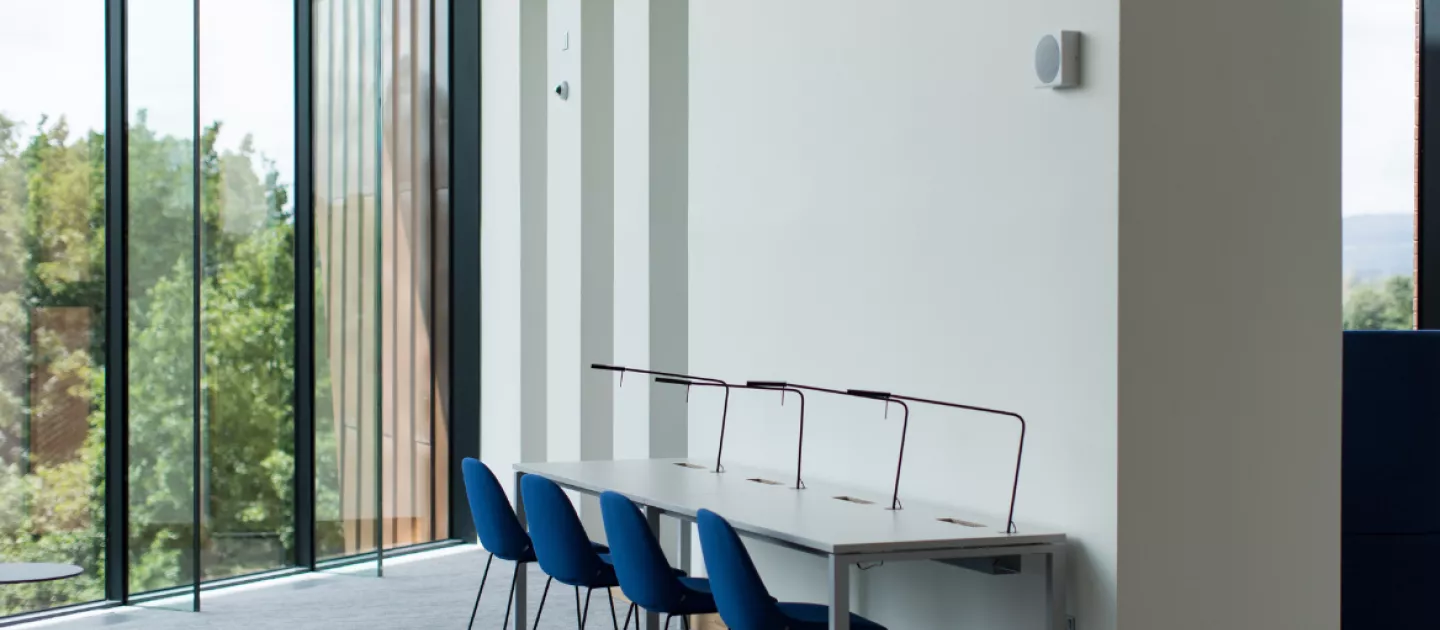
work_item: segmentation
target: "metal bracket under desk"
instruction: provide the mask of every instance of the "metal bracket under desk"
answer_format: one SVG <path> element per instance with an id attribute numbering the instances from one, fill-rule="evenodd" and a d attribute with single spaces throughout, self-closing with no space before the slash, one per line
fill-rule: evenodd
<path id="1" fill-rule="evenodd" d="M 1020 574 L 1022 569 L 1022 556 L 1016 555 L 985 558 L 968 558 L 935 560 L 939 563 L 961 568 L 987 575 L 1013 575 Z"/>

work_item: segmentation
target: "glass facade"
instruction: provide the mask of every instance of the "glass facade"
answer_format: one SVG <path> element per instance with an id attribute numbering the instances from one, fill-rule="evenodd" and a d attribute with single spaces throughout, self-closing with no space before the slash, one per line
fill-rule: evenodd
<path id="1" fill-rule="evenodd" d="M 1416 327 L 1417 185 L 1416 27 L 1417 6 L 1414 0 L 1370 0 L 1344 2 L 1342 222 L 1343 268 L 1341 290 L 1344 327 L 1348 330 L 1408 330 Z"/>
<path id="2" fill-rule="evenodd" d="M 0 231 L 0 562 L 61 562 L 82 566 L 84 574 L 68 581 L 0 587 L 0 616 L 103 599 L 106 562 L 103 479 L 104 469 L 105 394 L 102 381 L 106 355 L 105 304 L 105 16 L 102 5 L 90 0 L 52 0 L 42 3 L 7 2 L 0 10 L 0 55 L 9 61 L 0 65 Z M 34 24 L 64 22 L 65 29 L 36 29 Z"/>
<path id="3" fill-rule="evenodd" d="M 128 574 L 130 592 L 139 593 L 193 585 L 196 491 L 195 458 L 197 396 L 197 330 L 195 325 L 196 251 L 195 103 L 194 4 L 189 0 L 153 0 L 132 4 L 127 20 L 129 117 L 127 202 L 128 248 L 127 306 L 128 310 L 129 436 Z"/>
<path id="4" fill-rule="evenodd" d="M 295 563 L 293 494 L 295 447 L 295 205 L 293 199 L 295 137 L 294 6 L 293 0 L 200 1 L 200 113 L 202 124 L 201 214 L 203 218 L 201 320 L 202 356 L 201 508 L 203 579 L 214 579 L 291 566 Z"/>
<path id="5" fill-rule="evenodd" d="M 201 582 L 373 557 L 366 554 L 451 538 L 448 423 L 448 173 L 447 2 L 432 0 L 19 0 L 0 7 L 0 53 L 43 62 L 0 64 L 0 288 L 0 561 L 78 563 L 85 573 L 71 580 L 0 588 L 0 618 L 98 601 L 127 602 L 153 594 L 192 593 Z M 106 142 L 107 117 L 111 128 L 128 130 Z M 123 467 L 124 475 L 107 475 L 107 462 Z"/>
<path id="6" fill-rule="evenodd" d="M 316 268 L 316 374 L 317 544 L 320 557 L 345 556 L 448 538 L 448 475 L 446 459 L 435 454 L 448 452 L 446 427 L 439 402 L 443 389 L 436 376 L 444 356 L 434 349 L 446 340 L 436 306 L 444 307 L 449 280 L 437 271 L 437 241 L 447 239 L 436 172 L 447 167 L 434 139 L 445 130 L 438 120 L 436 69 L 436 10 L 430 0 L 315 0 L 315 10 Z"/>

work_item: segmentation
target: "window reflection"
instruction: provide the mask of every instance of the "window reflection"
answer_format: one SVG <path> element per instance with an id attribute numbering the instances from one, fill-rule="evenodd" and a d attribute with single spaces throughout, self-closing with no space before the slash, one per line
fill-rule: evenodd
<path id="1" fill-rule="evenodd" d="M 70 580 L 0 587 L 0 617 L 102 599 L 105 557 L 103 476 L 105 328 L 103 320 L 106 273 L 104 255 L 104 14 L 102 5 L 82 0 L 55 0 L 43 3 L 6 3 L 0 23 L 0 55 L 8 60 L 0 68 L 0 198 L 0 562 L 54 562 L 80 565 L 85 573 Z M 33 29 L 33 23 L 65 22 L 66 29 Z"/>

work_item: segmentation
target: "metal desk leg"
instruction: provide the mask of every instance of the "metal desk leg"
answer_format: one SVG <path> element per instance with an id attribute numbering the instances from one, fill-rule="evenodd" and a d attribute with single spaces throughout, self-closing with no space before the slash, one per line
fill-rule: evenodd
<path id="1" fill-rule="evenodd" d="M 688 576 L 692 571 L 692 559 L 691 555 L 692 547 L 692 523 L 684 519 L 676 519 L 677 527 L 677 551 L 679 566 Z"/>
<path id="2" fill-rule="evenodd" d="M 830 597 L 829 629 L 834 630 L 850 630 L 850 615 L 849 594 L 850 562 L 841 556 L 831 554 L 829 558 L 830 588 L 831 592 Z"/>
<path id="3" fill-rule="evenodd" d="M 651 531 L 658 539 L 660 530 L 660 522 L 661 512 L 657 509 L 651 506 L 644 506 L 644 510 L 648 525 Z M 645 621 L 644 626 L 645 630 L 662 630 L 663 627 L 658 614 L 653 612 L 645 611 L 644 616 Z"/>
<path id="4" fill-rule="evenodd" d="M 1067 599 L 1067 581 L 1068 577 L 1067 558 L 1067 547 L 1062 544 L 1055 545 L 1049 553 L 1045 554 L 1046 562 L 1047 627 L 1053 630 L 1067 630 L 1068 626 Z"/>
<path id="5" fill-rule="evenodd" d="M 513 628 L 520 629 L 527 628 L 526 618 L 528 567 L 523 567 L 515 573 L 516 581 L 514 587 L 514 595 L 515 623 Z M 515 476 L 514 491 L 515 512 L 522 529 L 527 529 L 527 523 L 521 489 L 521 483 L 524 473 L 516 472 Z"/>

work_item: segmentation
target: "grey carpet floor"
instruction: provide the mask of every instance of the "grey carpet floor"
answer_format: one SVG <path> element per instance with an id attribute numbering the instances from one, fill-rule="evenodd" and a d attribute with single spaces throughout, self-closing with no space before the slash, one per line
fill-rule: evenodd
<path id="1" fill-rule="evenodd" d="M 434 556 L 426 555 L 407 562 L 387 562 L 385 576 L 339 573 L 320 573 L 252 585 L 235 592 L 204 591 L 201 613 L 145 607 L 125 607 L 90 616 L 40 623 L 47 630 L 163 630 L 196 628 L 219 630 L 354 628 L 401 629 L 466 628 L 487 555 L 476 548 Z M 478 630 L 500 630 L 514 565 L 497 559 L 492 567 L 474 627 Z M 558 585 L 552 587 L 539 628 L 554 630 L 577 628 L 574 590 Z M 605 592 L 594 592 L 587 628 L 598 630 L 612 629 Z M 527 626 L 532 626 L 546 576 L 533 566 L 528 570 L 529 598 Z M 624 610 L 617 604 L 620 620 L 624 622 Z"/>

